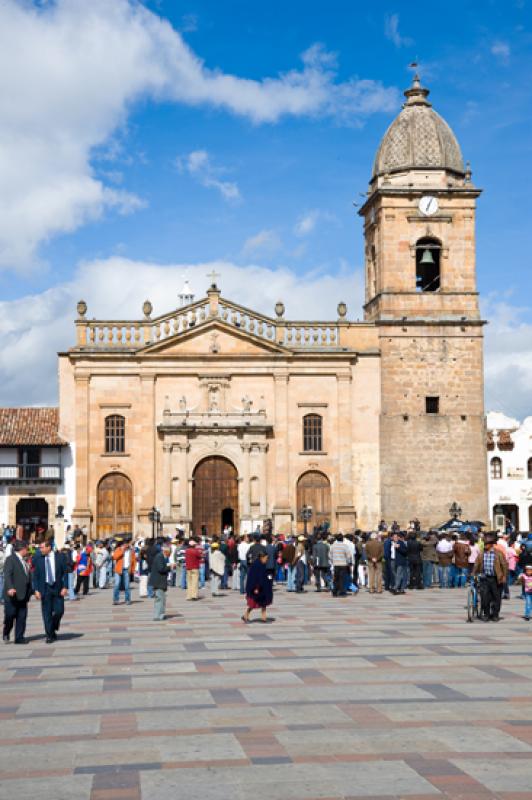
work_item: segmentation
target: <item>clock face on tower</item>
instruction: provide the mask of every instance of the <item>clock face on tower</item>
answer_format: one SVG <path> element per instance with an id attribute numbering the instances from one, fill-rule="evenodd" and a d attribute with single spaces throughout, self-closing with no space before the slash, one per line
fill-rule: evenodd
<path id="1" fill-rule="evenodd" d="M 437 198 L 429 195 L 424 195 L 419 201 L 418 207 L 420 212 L 425 216 L 431 216 L 438 212 L 439 204 Z"/>

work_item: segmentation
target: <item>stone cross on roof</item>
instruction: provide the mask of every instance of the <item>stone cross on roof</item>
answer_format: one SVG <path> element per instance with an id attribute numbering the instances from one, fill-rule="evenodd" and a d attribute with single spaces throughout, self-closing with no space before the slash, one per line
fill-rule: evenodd
<path id="1" fill-rule="evenodd" d="M 211 273 L 207 274 L 207 276 L 211 281 L 211 288 L 217 288 L 216 279 L 221 275 L 218 273 L 213 269 Z"/>

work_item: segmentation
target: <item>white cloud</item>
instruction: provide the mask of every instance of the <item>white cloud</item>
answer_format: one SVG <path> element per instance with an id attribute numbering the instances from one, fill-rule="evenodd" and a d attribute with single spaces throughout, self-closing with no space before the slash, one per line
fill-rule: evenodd
<path id="1" fill-rule="evenodd" d="M 399 31 L 399 14 L 395 13 L 396 14 L 386 15 L 385 20 L 385 37 L 391 41 L 398 48 L 411 46 L 414 40 L 409 37 L 402 36 Z"/>
<path id="2" fill-rule="evenodd" d="M 198 30 L 199 20 L 198 15 L 191 13 L 183 15 L 181 22 L 181 32 L 194 32 Z"/>
<path id="3" fill-rule="evenodd" d="M 532 412 L 532 324 L 527 321 L 530 317 L 530 309 L 517 307 L 504 300 L 487 297 L 483 304 L 483 312 L 490 324 L 485 328 L 486 354 L 485 360 L 486 410 L 498 410 L 511 417 L 522 419 Z"/>
<path id="4" fill-rule="evenodd" d="M 305 236 L 313 231 L 321 213 L 317 210 L 313 210 L 304 214 L 299 217 L 294 228 L 294 233 L 298 236 Z"/>
<path id="5" fill-rule="evenodd" d="M 312 209 L 300 215 L 296 222 L 293 231 L 296 236 L 304 237 L 313 232 L 319 220 L 330 222 L 334 222 L 338 223 L 338 219 L 331 213 L 317 209 Z"/>
<path id="6" fill-rule="evenodd" d="M 276 232 L 270 229 L 263 229 L 253 236 L 246 239 L 242 249 L 242 255 L 245 257 L 253 256 L 261 253 L 264 255 L 276 253 L 281 248 L 282 244 L 280 237 Z"/>
<path id="7" fill-rule="evenodd" d="M 313 46 L 302 55 L 302 68 L 255 81 L 208 68 L 170 24 L 135 0 L 61 0 L 39 5 L 23 0 L 1 0 L 0 7 L 0 147 L 0 266 L 22 269 L 33 263 L 40 244 L 61 233 L 70 232 L 113 208 L 126 212 L 139 208 L 140 200 L 125 190 L 110 189 L 92 167 L 92 157 L 126 121 L 134 103 L 143 98 L 219 108 L 257 123 L 274 123 L 284 115 L 330 116 L 350 122 L 377 111 L 391 111 L 398 103 L 397 91 L 376 81 L 353 79 L 338 81 L 334 58 L 320 46 Z M 216 188 L 230 193 L 234 190 L 229 186 Z"/>
<path id="8" fill-rule="evenodd" d="M 236 201 L 241 199 L 240 191 L 237 184 L 233 182 L 221 180 L 219 176 L 225 172 L 225 168 L 215 167 L 212 163 L 210 157 L 207 151 L 201 150 L 191 152 L 185 156 L 178 157 L 175 162 L 177 167 L 181 172 L 186 171 L 197 180 L 202 185 L 207 188 L 213 188 L 219 191 L 224 199 L 230 201 Z"/>
<path id="9" fill-rule="evenodd" d="M 141 305 L 147 297 L 153 302 L 155 316 L 178 307 L 178 294 L 182 286 L 184 272 L 197 299 L 204 296 L 209 283 L 208 273 L 213 269 L 221 275 L 217 282 L 224 297 L 274 317 L 274 305 L 279 298 L 285 302 L 288 318 L 336 320 L 336 306 L 341 299 L 348 303 L 350 317 L 359 317 L 363 298 L 362 273 L 342 270 L 337 274 L 310 273 L 302 276 L 287 268 L 269 269 L 259 265 L 242 267 L 223 261 L 198 264 L 181 264 L 164 266 L 114 257 L 80 265 L 71 281 L 43 292 L 12 301 L 0 302 L 0 335 L 3 345 L 0 351 L 0 406 L 57 403 L 57 352 L 66 350 L 75 344 L 75 310 L 77 301 L 82 298 L 88 302 L 88 318 L 111 319 L 142 319 Z"/>
<path id="10" fill-rule="evenodd" d="M 508 43 L 498 40 L 493 43 L 491 47 L 491 52 L 501 63 L 508 64 L 511 53 L 511 49 Z"/>

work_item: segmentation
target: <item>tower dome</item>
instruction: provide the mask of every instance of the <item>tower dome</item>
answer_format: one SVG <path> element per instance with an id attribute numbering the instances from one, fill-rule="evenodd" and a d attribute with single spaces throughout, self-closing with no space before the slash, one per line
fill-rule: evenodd
<path id="1" fill-rule="evenodd" d="M 429 90 L 421 86 L 419 78 L 416 74 L 411 87 L 405 91 L 406 101 L 401 111 L 385 133 L 376 155 L 372 175 L 372 180 L 384 175 L 413 170 L 446 170 L 462 177 L 465 175 L 461 150 L 454 133 L 445 121 L 434 110 L 428 100 Z"/>

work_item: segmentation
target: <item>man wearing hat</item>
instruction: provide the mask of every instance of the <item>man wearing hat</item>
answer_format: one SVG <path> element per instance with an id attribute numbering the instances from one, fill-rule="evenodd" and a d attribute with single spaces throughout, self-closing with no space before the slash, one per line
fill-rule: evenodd
<path id="1" fill-rule="evenodd" d="M 4 612 L 3 639 L 4 643 L 9 642 L 11 631 L 15 624 L 15 644 L 26 644 L 28 640 L 24 638 L 27 616 L 27 607 L 32 591 L 30 569 L 25 559 L 28 553 L 28 543 L 22 540 L 16 540 L 13 544 L 13 552 L 6 558 L 4 566 Z"/>
<path id="2" fill-rule="evenodd" d="M 507 561 L 500 551 L 494 549 L 497 539 L 496 535 L 487 533 L 484 540 L 484 551 L 479 554 L 473 569 L 473 575 L 480 575 L 481 619 L 485 621 L 499 621 L 502 591 L 506 582 L 507 570 Z"/>

